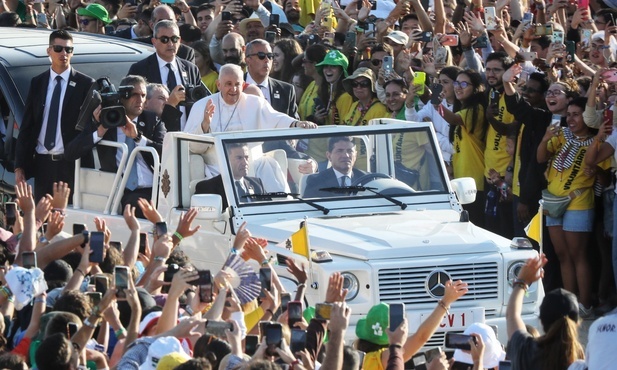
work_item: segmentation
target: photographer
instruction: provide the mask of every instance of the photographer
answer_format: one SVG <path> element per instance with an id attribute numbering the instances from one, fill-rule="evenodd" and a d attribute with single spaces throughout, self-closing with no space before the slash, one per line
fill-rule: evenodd
<path id="1" fill-rule="evenodd" d="M 99 107 L 94 112 L 93 119 L 77 138 L 66 149 L 65 153 L 68 160 L 75 160 L 90 152 L 93 147 L 101 140 L 107 140 L 126 144 L 131 152 L 137 146 L 152 146 L 161 155 L 163 139 L 166 133 L 165 124 L 157 118 L 155 112 L 143 111 L 146 99 L 146 82 L 142 76 L 128 75 L 121 82 L 120 92 L 110 94 L 118 94 L 121 106 L 108 108 Z M 136 213 L 137 217 L 144 218 L 143 214 L 137 204 L 139 198 L 151 199 L 153 176 L 153 159 L 151 155 L 145 153 L 137 154 L 135 164 L 130 170 L 129 176 L 121 202 L 123 209 L 127 203 L 137 208 Z M 121 155 L 116 148 L 105 146 L 97 146 L 102 171 L 117 172 Z M 124 120 L 113 120 L 123 107 L 125 114 Z M 132 86 L 132 90 L 128 91 L 124 86 Z"/>

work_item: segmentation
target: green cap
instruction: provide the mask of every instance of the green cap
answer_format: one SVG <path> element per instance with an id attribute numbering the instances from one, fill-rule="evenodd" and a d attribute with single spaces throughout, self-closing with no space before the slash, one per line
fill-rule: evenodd
<path id="1" fill-rule="evenodd" d="M 107 10 L 103 6 L 99 4 L 90 4 L 84 8 L 77 8 L 77 14 L 81 16 L 91 17 L 97 19 L 101 21 L 106 25 L 112 22 L 109 18 Z"/>
<path id="2" fill-rule="evenodd" d="M 346 78 L 348 75 L 347 69 L 349 64 L 347 57 L 344 54 L 337 50 L 330 50 L 325 56 L 323 61 L 315 65 L 315 66 L 321 75 L 324 66 L 338 66 L 342 67 L 344 75 Z"/>
<path id="3" fill-rule="evenodd" d="M 369 311 L 366 317 L 359 320 L 356 326 L 356 334 L 358 338 L 362 339 L 374 344 L 381 345 L 386 345 L 389 343 L 386 331 L 389 323 L 389 305 L 385 303 L 380 303 L 372 307 Z"/>

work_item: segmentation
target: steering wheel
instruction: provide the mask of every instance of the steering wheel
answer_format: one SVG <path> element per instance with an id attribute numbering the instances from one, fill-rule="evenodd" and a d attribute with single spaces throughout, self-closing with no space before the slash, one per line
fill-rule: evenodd
<path id="1" fill-rule="evenodd" d="M 388 175 L 381 173 L 369 173 L 356 178 L 355 177 L 351 185 L 352 186 L 360 186 L 365 185 L 370 182 L 374 180 L 382 178 L 385 179 L 391 179 L 392 177 Z"/>

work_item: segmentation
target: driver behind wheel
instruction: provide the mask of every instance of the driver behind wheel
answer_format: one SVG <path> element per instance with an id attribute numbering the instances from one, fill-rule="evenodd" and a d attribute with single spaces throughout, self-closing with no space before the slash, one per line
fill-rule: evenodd
<path id="1" fill-rule="evenodd" d="M 321 172 L 308 176 L 306 183 L 306 187 L 303 196 L 307 198 L 312 197 L 324 197 L 341 196 L 340 193 L 325 191 L 320 190 L 326 188 L 351 186 L 355 179 L 367 174 L 368 173 L 355 168 L 354 167 L 357 157 L 356 146 L 351 137 L 345 136 L 341 137 L 333 137 L 329 139 L 326 156 L 331 164 L 331 167 Z"/>

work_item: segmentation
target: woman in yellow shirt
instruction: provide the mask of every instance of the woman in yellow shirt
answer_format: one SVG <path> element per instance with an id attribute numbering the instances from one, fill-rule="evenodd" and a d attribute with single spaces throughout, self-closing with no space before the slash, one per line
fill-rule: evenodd
<path id="1" fill-rule="evenodd" d="M 344 124 L 353 126 L 366 125 L 372 119 L 390 117 L 386 106 L 376 97 L 375 86 L 375 77 L 373 71 L 369 68 L 362 67 L 355 70 L 354 73 L 343 81 L 343 85 L 348 94 L 352 95 L 355 101 L 352 105 L 347 115 L 343 120 Z"/>
<path id="2" fill-rule="evenodd" d="M 319 97 L 319 90 L 324 78 L 316 69 L 315 65 L 323 60 L 327 52 L 326 47 L 317 43 L 306 48 L 302 62 L 304 74 L 313 80 L 305 89 L 298 107 L 298 112 L 301 120 L 306 120 L 316 122 L 314 118 L 315 110 L 315 106 L 314 99 Z"/>
<path id="3" fill-rule="evenodd" d="M 456 100 L 453 107 L 455 114 L 441 104 L 436 105 L 436 109 L 450 125 L 450 138 L 453 142 L 454 152 L 452 158 L 452 163 L 454 178 L 471 177 L 475 179 L 477 190 L 476 201 L 462 207 L 469 212 L 470 219 L 475 225 L 483 226 L 485 217 L 484 212 L 485 199 L 484 190 L 484 157 L 485 141 L 488 124 L 485 115 L 484 106 L 486 106 L 486 100 L 484 92 L 484 83 L 480 74 L 474 70 L 465 70 L 458 73 L 456 79 L 453 83 Z"/>
<path id="4" fill-rule="evenodd" d="M 216 81 L 218 78 L 218 74 L 215 66 L 210 56 L 209 46 L 207 42 L 201 40 L 193 43 L 191 47 L 195 50 L 195 65 L 199 68 L 201 79 L 205 86 L 209 89 L 212 94 L 219 92 L 216 85 Z"/>

